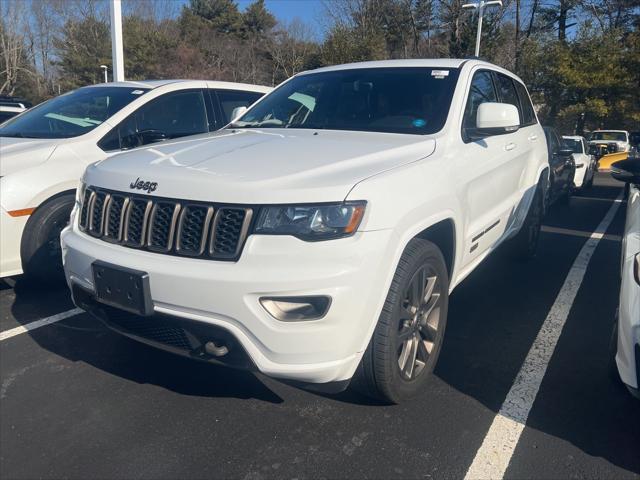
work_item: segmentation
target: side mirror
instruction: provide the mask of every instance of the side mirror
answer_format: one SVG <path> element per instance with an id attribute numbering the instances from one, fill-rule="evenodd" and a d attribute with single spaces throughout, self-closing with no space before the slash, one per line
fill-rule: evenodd
<path id="1" fill-rule="evenodd" d="M 636 185 L 640 185 L 640 160 L 634 159 L 628 159 L 613 163 L 611 166 L 611 174 L 614 179 L 627 183 L 631 183 Z"/>
<path id="2" fill-rule="evenodd" d="M 167 139 L 168 137 L 165 132 L 158 130 L 152 129 L 147 130 L 143 130 L 137 133 L 139 136 L 143 145 L 159 142 Z"/>
<path id="3" fill-rule="evenodd" d="M 556 153 L 557 155 L 565 157 L 572 156 L 573 152 L 573 150 L 568 148 L 560 148 Z"/>
<path id="4" fill-rule="evenodd" d="M 482 136 L 501 135 L 515 132 L 519 129 L 520 121 L 518 109 L 514 105 L 494 102 L 487 102 L 479 105 L 476 118 L 476 128 L 474 133 Z"/>
<path id="5" fill-rule="evenodd" d="M 235 121 L 245 113 L 248 109 L 246 106 L 240 106 L 233 109 L 231 115 L 230 121 L 233 122 Z"/>

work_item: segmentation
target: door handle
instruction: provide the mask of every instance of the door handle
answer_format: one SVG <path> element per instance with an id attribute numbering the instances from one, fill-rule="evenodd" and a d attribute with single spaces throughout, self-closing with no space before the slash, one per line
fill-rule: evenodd
<path id="1" fill-rule="evenodd" d="M 537 135 L 533 134 L 528 137 L 529 142 L 530 141 L 534 141 L 538 139 Z"/>
<path id="2" fill-rule="evenodd" d="M 504 147 L 506 151 L 508 151 L 512 150 L 516 148 L 516 144 L 514 143 L 509 143 L 504 146 Z"/>

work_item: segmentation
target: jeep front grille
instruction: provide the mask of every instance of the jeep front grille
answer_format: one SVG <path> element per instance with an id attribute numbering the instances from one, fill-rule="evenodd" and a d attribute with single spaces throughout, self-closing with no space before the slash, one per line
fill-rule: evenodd
<path id="1" fill-rule="evenodd" d="M 84 193 L 79 222 L 80 229 L 88 234 L 106 241 L 129 247 L 147 250 L 159 253 L 224 260 L 237 260 L 249 231 L 253 210 L 244 206 L 210 204 L 170 199 L 159 199 L 110 191 L 87 186 Z"/>

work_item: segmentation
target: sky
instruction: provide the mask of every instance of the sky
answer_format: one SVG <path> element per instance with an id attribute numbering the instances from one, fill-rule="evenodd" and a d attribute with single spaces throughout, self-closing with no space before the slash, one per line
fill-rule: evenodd
<path id="1" fill-rule="evenodd" d="M 311 25 L 316 26 L 320 16 L 322 16 L 323 9 L 322 0 L 264 0 L 269 11 L 279 20 L 290 21 L 296 17 Z M 251 0 L 236 0 L 241 10 L 243 9 L 253 1 Z"/>

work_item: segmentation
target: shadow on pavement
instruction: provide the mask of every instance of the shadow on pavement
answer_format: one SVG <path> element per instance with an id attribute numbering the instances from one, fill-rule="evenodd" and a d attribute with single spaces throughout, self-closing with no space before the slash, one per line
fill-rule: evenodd
<path id="1" fill-rule="evenodd" d="M 615 312 L 618 304 L 620 247 L 618 242 L 601 240 L 574 303 L 530 414 L 518 446 L 527 456 L 544 462 L 546 448 L 548 458 L 557 458 L 563 442 L 552 441 L 538 434 L 536 443 L 527 444 L 532 429 L 568 442 L 592 457 L 600 457 L 625 470 L 640 473 L 640 403 L 631 396 L 621 384 L 613 381 L 608 373 L 609 343 Z M 499 251 L 467 279 L 451 296 L 450 314 L 444 346 L 436 371 L 438 376 L 457 390 L 477 400 L 494 412 L 498 412 L 575 258 L 586 239 L 565 235 L 543 234 L 537 259 L 527 264 L 514 264 Z M 586 216 L 575 228 L 592 231 L 612 204 L 604 202 L 595 202 L 588 207 L 600 211 L 594 216 Z M 624 223 L 624 209 L 621 207 L 608 233 L 621 234 Z M 599 197 L 616 198 L 621 188 L 593 187 Z M 561 209 L 572 210 L 572 220 L 584 214 L 576 208 L 561 207 L 550 215 L 562 222 Z M 552 474 L 560 478 L 564 473 L 537 469 L 542 477 Z M 513 473 L 514 477 L 530 474 L 531 470 L 524 469 Z"/>
<path id="2" fill-rule="evenodd" d="M 208 397 L 218 397 L 253 398 L 272 403 L 281 403 L 282 399 L 261 382 L 255 374 L 184 358 L 149 347 L 112 332 L 98 320 L 87 314 L 82 314 L 61 321 L 45 328 L 33 330 L 28 333 L 42 348 L 74 362 L 83 362 L 94 367 L 140 384 L 153 384 L 184 395 Z M 10 311 L 18 323 L 25 324 L 48 315 L 61 312 L 74 307 L 69 298 L 66 285 L 46 285 L 30 282 L 19 276 L 14 287 L 15 299 Z M 53 302 L 56 311 L 48 313 Z"/>

